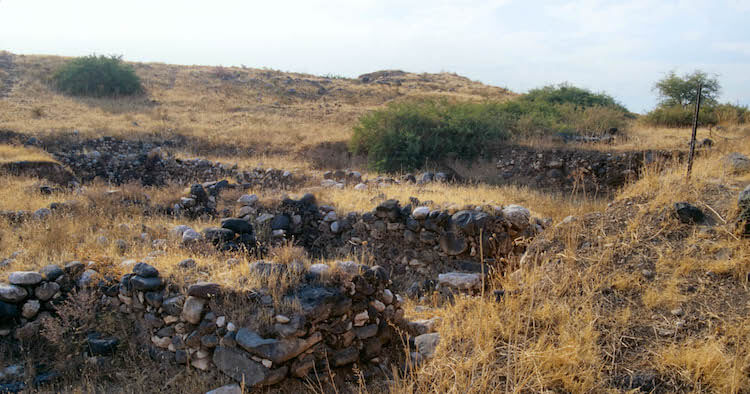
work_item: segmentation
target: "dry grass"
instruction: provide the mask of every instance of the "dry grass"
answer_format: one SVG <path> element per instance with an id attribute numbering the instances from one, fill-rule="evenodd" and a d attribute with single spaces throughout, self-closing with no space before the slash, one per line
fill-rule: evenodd
<path id="1" fill-rule="evenodd" d="M 81 136 L 111 135 L 132 138 L 139 136 L 157 136 L 168 138 L 180 135 L 194 140 L 186 154 L 216 154 L 224 151 L 239 152 L 253 160 L 269 161 L 269 156 L 280 156 L 282 161 L 294 157 L 310 167 L 309 156 L 321 145 L 348 142 L 352 126 L 359 115 L 392 100 L 406 97 L 443 96 L 469 100 L 500 99 L 512 96 L 508 90 L 484 85 L 453 74 L 405 74 L 389 84 L 361 83 L 357 80 L 324 77 L 259 69 L 169 65 L 152 63 L 137 63 L 133 64 L 146 89 L 146 96 L 129 98 L 75 98 L 62 95 L 53 90 L 48 82 L 50 76 L 67 58 L 51 56 L 15 56 L 16 69 L 20 73 L 18 81 L 7 99 L 0 101 L 0 127 L 28 134 L 43 134 L 78 130 Z"/>
<path id="2" fill-rule="evenodd" d="M 51 156 L 41 149 L 30 147 L 26 147 L 14 145 L 0 144 L 0 164 L 5 163 L 19 161 L 37 161 L 56 162 Z"/>
<path id="3" fill-rule="evenodd" d="M 643 178 L 623 190 L 604 214 L 552 230 L 545 238 L 554 240 L 541 260 L 507 277 L 497 277 L 494 284 L 507 292 L 502 303 L 480 298 L 460 298 L 454 305 L 431 311 L 444 319 L 439 328 L 442 337 L 435 359 L 397 383 L 394 392 L 426 392 L 479 393 L 494 391 L 519 392 L 624 392 L 631 377 L 652 376 L 658 392 L 745 392 L 750 389 L 747 315 L 749 298 L 747 277 L 750 270 L 750 246 L 734 235 L 732 221 L 736 214 L 736 195 L 750 180 L 750 175 L 734 176 L 725 171 L 721 159 L 726 152 L 717 151 L 697 159 L 691 181 L 685 182 L 684 167 L 645 170 Z M 717 224 L 709 229 L 681 224 L 669 214 L 673 202 L 690 201 L 716 217 Z M 750 145 L 733 145 L 746 154 L 750 153 Z M 654 279 L 644 278 L 643 269 L 652 270 Z"/>
<path id="4" fill-rule="evenodd" d="M 362 191 L 307 187 L 294 191 L 292 198 L 313 191 L 321 204 L 331 204 L 342 212 L 367 211 L 385 199 L 394 198 L 405 204 L 413 196 L 439 207 L 460 209 L 466 205 L 524 205 L 536 216 L 559 220 L 573 214 L 578 220 L 549 230 L 534 243 L 541 246 L 540 259 L 513 273 L 499 273 L 492 277 L 490 289 L 503 288 L 506 295 L 500 303 L 488 297 L 458 297 L 455 302 L 426 312 L 409 303 L 409 317 L 440 317 L 441 341 L 434 359 L 396 380 L 390 390 L 400 393 L 571 392 L 626 392 L 629 377 L 652 376 L 659 392 L 749 392 L 750 338 L 748 274 L 750 270 L 750 244 L 734 233 L 737 192 L 750 182 L 750 175 L 729 174 L 721 159 L 732 150 L 750 155 L 746 130 L 734 128 L 718 137 L 701 128 L 699 138 L 712 137 L 716 148 L 698 157 L 691 180 L 686 182 L 683 166 L 645 167 L 639 181 L 624 188 L 612 202 L 545 193 L 522 187 L 442 184 L 382 186 Z M 197 155 L 247 168 L 258 166 L 308 171 L 316 159 L 309 154 L 321 145 L 345 142 L 357 114 L 404 96 L 447 95 L 473 100 L 507 97 L 508 93 L 447 74 L 405 76 L 402 85 L 381 85 L 265 70 L 138 64 L 134 65 L 146 84 L 148 96 L 121 100 L 67 98 L 50 90 L 43 78 L 65 59 L 55 57 L 17 56 L 21 77 L 7 100 L 0 100 L 0 126 L 32 135 L 77 129 L 84 137 L 100 135 L 186 137 L 190 142 L 178 155 L 189 158 Z M 31 220 L 15 226 L 0 219 L 0 260 L 18 252 L 13 263 L 0 269 L 0 279 L 9 271 L 35 269 L 72 260 L 91 261 L 99 272 L 115 277 L 133 269 L 124 260 L 148 261 L 178 285 L 208 279 L 239 290 L 267 286 L 278 296 L 299 279 L 292 275 L 272 275 L 264 280 L 249 273 L 250 256 L 183 248 L 168 232 L 175 224 L 187 224 L 200 231 L 218 221 L 188 220 L 145 214 L 143 205 L 122 205 L 125 200 L 167 205 L 184 192 L 180 185 L 156 189 L 126 184 L 113 194 L 105 184 L 90 184 L 80 191 L 40 195 L 33 179 L 2 176 L 0 180 L 0 210 L 35 210 L 55 201 L 77 200 L 79 208 L 44 221 Z M 126 355 L 130 379 L 139 379 L 129 391 L 155 390 L 145 376 L 166 382 L 160 390 L 185 392 L 185 387 L 207 389 L 227 381 L 187 372 L 168 377 L 163 371 L 144 373 L 137 368 L 144 361 L 135 351 Z M 615 145 L 581 145 L 577 148 L 607 150 L 683 149 L 689 136 L 689 130 L 648 129 L 634 124 L 627 139 Z M 688 201 L 703 209 L 716 223 L 711 227 L 680 224 L 671 214 L 673 202 Z M 317 264 L 296 247 L 271 248 L 268 259 L 283 263 Z M 33 149 L 0 145 L 0 161 L 50 158 Z M 113 391 L 124 387 L 109 387 L 88 370 L 78 389 L 84 391 Z M 285 197 L 277 190 L 250 190 L 260 195 L 262 204 L 272 204 Z M 219 209 L 234 207 L 239 190 L 223 194 Z M 198 266 L 185 270 L 177 268 L 178 261 L 193 257 Z M 155 248 L 152 239 L 167 239 L 167 244 Z M 318 83 L 329 92 L 318 96 Z M 538 147 L 550 142 L 524 141 Z M 175 388 L 174 379 L 187 383 Z"/>

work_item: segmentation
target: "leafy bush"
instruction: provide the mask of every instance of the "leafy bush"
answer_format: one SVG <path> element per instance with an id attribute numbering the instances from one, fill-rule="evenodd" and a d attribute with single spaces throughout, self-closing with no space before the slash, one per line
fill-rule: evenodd
<path id="1" fill-rule="evenodd" d="M 577 133 L 602 134 L 613 128 L 622 128 L 626 123 L 629 112 L 612 98 L 602 93 L 598 94 L 566 85 L 533 90 L 527 95 L 514 100 L 499 102 L 488 101 L 480 103 L 460 102 L 444 100 L 427 100 L 392 103 L 383 109 L 374 111 L 361 117 L 350 142 L 350 150 L 356 154 L 366 154 L 371 167 L 377 170 L 389 172 L 419 168 L 427 162 L 452 157 L 469 160 L 492 153 L 495 147 L 510 136 L 541 136 L 561 133 L 572 134 Z"/>
<path id="2" fill-rule="evenodd" d="M 64 93 L 79 96 L 92 96 L 96 97 L 130 95 L 143 92 L 140 80 L 131 67 L 123 62 L 121 56 L 101 56 L 91 55 L 71 60 L 59 69 L 53 76 L 53 80 L 57 88 Z"/>
<path id="3" fill-rule="evenodd" d="M 520 99 L 533 102 L 544 102 L 550 104 L 571 104 L 577 107 L 589 108 L 590 107 L 607 107 L 628 115 L 629 112 L 623 105 L 619 103 L 612 97 L 604 93 L 594 93 L 586 89 L 580 88 L 567 84 L 562 84 L 558 85 L 551 85 L 531 90 Z"/>
<path id="4" fill-rule="evenodd" d="M 385 108 L 371 112 L 361 117 L 350 143 L 350 149 L 357 154 L 366 154 L 371 167 L 377 170 L 389 172 L 419 168 L 429 160 L 439 160 L 450 154 L 469 160 L 488 152 L 491 145 L 508 137 L 508 118 L 501 110 L 501 104 L 457 103 L 444 100 L 423 100 L 392 103 Z"/>
<path id="5" fill-rule="evenodd" d="M 750 122 L 750 112 L 747 107 L 729 104 L 720 104 L 713 106 L 702 106 L 700 110 L 698 120 L 701 125 L 733 124 L 736 125 Z M 643 121 L 647 124 L 652 126 L 669 127 L 688 127 L 692 126 L 694 115 L 694 107 L 678 105 L 668 106 L 663 105 L 656 108 L 644 116 Z"/>

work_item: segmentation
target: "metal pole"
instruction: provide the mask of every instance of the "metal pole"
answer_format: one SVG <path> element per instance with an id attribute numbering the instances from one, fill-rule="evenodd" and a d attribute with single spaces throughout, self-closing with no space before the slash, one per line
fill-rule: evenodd
<path id="1" fill-rule="evenodd" d="M 703 83 L 699 83 L 697 93 L 696 105 L 695 110 L 693 122 L 692 135 L 690 145 L 690 150 L 688 160 L 687 176 L 687 180 L 689 180 L 691 175 L 693 161 L 695 148 L 697 130 L 699 111 L 701 102 L 702 84 Z"/>

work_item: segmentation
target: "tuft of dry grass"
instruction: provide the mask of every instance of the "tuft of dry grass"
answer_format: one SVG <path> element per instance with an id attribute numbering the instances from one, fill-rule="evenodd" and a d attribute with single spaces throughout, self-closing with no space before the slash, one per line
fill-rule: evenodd
<path id="1" fill-rule="evenodd" d="M 33 161 L 56 162 L 50 155 L 41 149 L 16 145 L 0 144 L 0 164 L 19 161 Z"/>

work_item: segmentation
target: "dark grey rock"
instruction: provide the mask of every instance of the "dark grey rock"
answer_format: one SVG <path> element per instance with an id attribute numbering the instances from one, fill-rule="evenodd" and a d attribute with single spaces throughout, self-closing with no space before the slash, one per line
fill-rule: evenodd
<path id="1" fill-rule="evenodd" d="M 470 236 L 477 235 L 489 222 L 490 217 L 487 213 L 471 210 L 464 210 L 457 212 L 451 217 L 451 221 L 454 227 L 465 234 Z"/>
<path id="2" fill-rule="evenodd" d="M 159 276 L 158 270 L 154 267 L 148 264 L 141 262 L 135 264 L 133 269 L 133 273 L 141 277 L 147 278 L 151 278 Z"/>
<path id="3" fill-rule="evenodd" d="M 277 215 L 272 219 L 271 224 L 271 230 L 284 230 L 288 231 L 290 229 L 290 225 L 291 221 L 289 216 L 285 214 L 280 214 L 282 215 Z"/>
<path id="4" fill-rule="evenodd" d="M 35 297 L 42 301 L 47 301 L 53 297 L 60 289 L 60 285 L 55 282 L 43 282 L 38 286 L 34 289 Z"/>
<path id="5" fill-rule="evenodd" d="M 163 294 L 159 292 L 146 292 L 144 295 L 145 300 L 147 304 L 155 308 L 160 308 L 163 302 Z"/>
<path id="6" fill-rule="evenodd" d="M 236 234 L 231 229 L 213 227 L 209 227 L 202 231 L 203 236 L 206 240 L 210 241 L 215 244 L 226 242 L 234 239 Z"/>
<path id="7" fill-rule="evenodd" d="M 261 337 L 256 333 L 247 329 L 243 328 L 238 331 L 235 339 L 240 346 L 252 354 L 272 361 L 278 365 L 297 356 L 322 339 L 322 335 L 317 332 L 307 339 L 289 338 L 285 338 L 280 340 L 272 339 L 265 339 Z"/>
<path id="8" fill-rule="evenodd" d="M 0 321 L 6 322 L 19 316 L 19 311 L 17 306 L 13 304 L 4 302 L 5 301 L 0 301 Z"/>
<path id="9" fill-rule="evenodd" d="M 332 363 L 334 367 L 341 367 L 355 362 L 359 360 L 359 350 L 354 347 L 349 347 L 338 351 L 333 354 L 332 359 Z"/>
<path id="10" fill-rule="evenodd" d="M 163 310 L 168 314 L 175 316 L 179 316 L 182 310 L 184 302 L 184 297 L 180 295 L 171 297 L 163 301 L 162 306 Z"/>
<path id="11" fill-rule="evenodd" d="M 188 295 L 190 296 L 202 298 L 209 298 L 217 296 L 221 293 L 221 287 L 219 284 L 210 282 L 197 282 L 197 283 L 190 285 L 188 289 Z"/>
<path id="12" fill-rule="evenodd" d="M 699 224 L 704 223 L 706 218 L 703 212 L 698 208 L 693 205 L 686 202 L 679 202 L 674 204 L 674 208 L 677 216 L 679 220 L 683 223 L 688 224 Z"/>
<path id="13" fill-rule="evenodd" d="M 64 274 L 63 269 L 56 265 L 48 265 L 44 267 L 39 271 L 41 273 L 45 280 L 50 281 L 54 281 L 58 278 Z"/>
<path id="14" fill-rule="evenodd" d="M 133 290 L 144 291 L 152 291 L 160 289 L 164 286 L 163 280 L 159 277 L 155 277 L 145 278 L 137 275 L 130 278 L 130 284 Z"/>
<path id="15" fill-rule="evenodd" d="M 363 340 L 369 338 L 374 337 L 376 334 L 377 336 L 378 328 L 377 324 L 372 324 L 361 327 L 354 328 L 355 334 L 358 338 Z"/>
<path id="16" fill-rule="evenodd" d="M 87 341 L 90 354 L 96 356 L 110 355 L 115 352 L 120 341 L 116 338 L 100 338 L 100 336 L 96 334 L 92 335 L 89 335 L 88 341 Z"/>
<path id="17" fill-rule="evenodd" d="M 464 238 L 459 236 L 455 233 L 451 231 L 447 231 L 440 235 L 439 242 L 441 248 L 443 252 L 451 256 L 459 255 L 463 253 L 467 250 L 468 246 L 467 242 Z"/>
<path id="18" fill-rule="evenodd" d="M 17 303 L 24 300 L 28 296 L 28 292 L 24 288 L 20 286 L 4 284 L 0 283 L 0 301 L 12 303 Z"/>
<path id="19" fill-rule="evenodd" d="M 269 370 L 261 364 L 250 359 L 245 353 L 238 349 L 220 346 L 215 349 L 213 356 L 213 362 L 221 372 L 227 375 L 236 381 L 241 382 L 250 387 L 258 385 L 265 380 Z"/>
<path id="20" fill-rule="evenodd" d="M 85 266 L 82 262 L 78 261 L 71 261 L 64 266 L 63 270 L 65 274 L 71 277 L 75 277 L 81 273 L 85 270 Z"/>
<path id="21" fill-rule="evenodd" d="M 228 229 L 238 234 L 252 234 L 254 231 L 252 225 L 247 221 L 243 219 L 233 218 L 222 219 L 221 226 L 223 228 Z"/>

